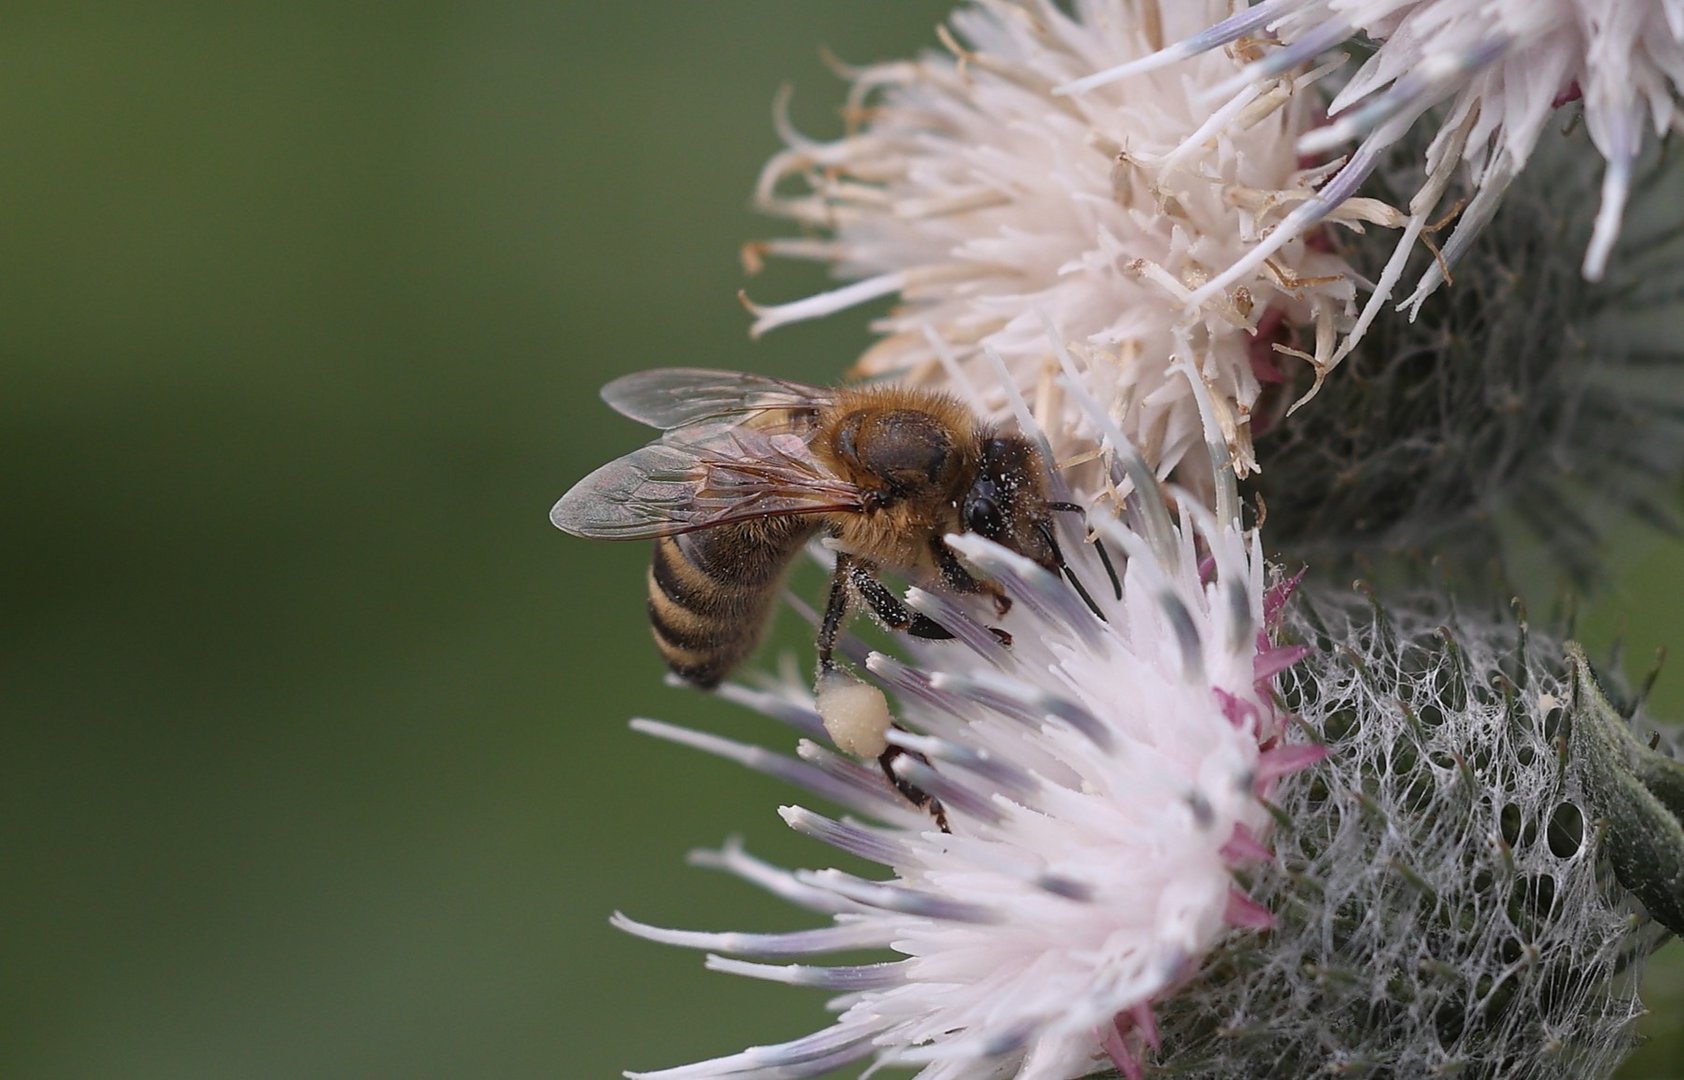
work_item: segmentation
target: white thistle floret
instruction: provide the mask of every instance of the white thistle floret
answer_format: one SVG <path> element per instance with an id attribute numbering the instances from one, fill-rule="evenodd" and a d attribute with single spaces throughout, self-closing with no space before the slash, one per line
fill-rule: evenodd
<path id="1" fill-rule="evenodd" d="M 752 270 L 768 255 L 824 261 L 851 285 L 775 307 L 752 304 L 755 333 L 891 295 L 901 302 L 873 326 L 886 336 L 862 358 L 857 372 L 947 383 L 936 343 L 946 343 L 965 372 L 984 383 L 994 381 L 984 350 L 994 350 L 1026 395 L 1055 372 L 1042 323 L 1050 317 L 1090 362 L 1089 387 L 1161 476 L 1201 443 L 1201 425 L 1186 382 L 1170 373 L 1176 362 L 1191 362 L 1208 384 L 1232 455 L 1242 475 L 1256 468 L 1248 418 L 1265 382 L 1279 379 L 1277 343 L 1321 368 L 1331 362 L 1340 327 L 1354 311 L 1353 272 L 1318 239 L 1297 235 L 1217 295 L 1189 307 L 1189 300 L 1213 275 L 1243 259 L 1287 214 L 1313 198 L 1326 170 L 1301 167 L 1294 145 L 1320 107 L 1287 83 L 1239 102 L 1211 123 L 1199 95 L 1245 70 L 1244 60 L 1211 51 L 1169 71 L 1070 98 L 1053 91 L 1078 75 L 1134 58 L 1228 13 L 1224 0 L 1080 0 L 1067 12 L 1050 0 L 988 1 L 960 6 L 941 35 L 948 51 L 851 71 L 850 135 L 833 142 L 816 142 L 779 123 L 788 147 L 765 167 L 756 194 L 760 208 L 825 234 L 751 244 L 745 254 Z M 1097 434 L 1079 410 L 1069 406 L 1061 417 L 1043 416 L 1062 460 L 1092 449 Z M 1369 200 L 1348 200 L 1328 216 L 1339 222 L 1401 224 L 1401 214 Z M 1296 74 L 1296 86 L 1312 83 L 1337 64 Z M 1001 416 L 1004 400 L 996 393 L 988 404 Z"/>
<path id="2" fill-rule="evenodd" d="M 1235 868 L 1265 857 L 1271 819 L 1261 799 L 1277 777 L 1319 760 L 1319 748 L 1285 744 L 1271 682 L 1302 650 L 1272 647 L 1265 633 L 1285 588 L 1268 589 L 1257 535 L 1184 499 L 1173 517 L 1156 484 L 1143 484 L 1132 501 L 1133 528 L 1107 522 L 1101 535 L 1127 556 L 1118 591 L 1093 587 L 1103 621 L 1069 587 L 1037 565 L 975 536 L 949 537 L 950 546 L 1012 598 L 1009 649 L 958 599 L 912 590 L 908 602 L 954 631 L 958 644 L 922 645 L 914 663 L 852 652 L 899 701 L 898 773 L 942 802 L 951 834 L 903 799 L 875 770 L 805 741 L 798 762 L 752 747 L 643 720 L 634 725 L 791 780 L 877 822 L 833 819 L 796 805 L 779 811 L 791 828 L 886 867 L 884 880 L 868 880 L 834 870 L 786 872 L 753 859 L 735 846 L 699 856 L 832 920 L 822 928 L 781 935 L 668 931 L 616 916 L 617 926 L 653 940 L 778 963 L 708 957 L 713 969 L 837 991 L 835 1024 L 808 1037 L 677 1068 L 627 1075 L 655 1080 L 812 1076 L 861 1059 L 920 1066 L 923 1080 L 1016 1076 L 1021 1080 L 1067 1080 L 1113 1064 L 1132 1074 L 1157 1035 L 1152 1003 L 1170 994 L 1224 937 L 1268 925 L 1270 917 L 1236 886 Z M 777 690 L 721 689 L 816 736 L 823 729 L 811 694 L 787 682 Z M 1091 584 L 1109 580 L 1093 549 L 1074 531 L 1062 540 L 1077 572 Z M 786 961 L 850 949 L 891 950 L 884 962 L 829 967 Z M 1236 507 L 1231 469 L 1215 475 L 1221 506 Z"/>
<path id="3" fill-rule="evenodd" d="M 1234 90 L 1230 104 L 1214 106 L 1213 118 L 1276 83 L 1279 74 L 1361 34 L 1379 46 L 1331 102 L 1329 124 L 1299 137 L 1298 148 L 1309 155 L 1358 142 L 1327 197 L 1305 204 L 1267 239 L 1193 294 L 1199 302 L 1250 278 L 1254 264 L 1332 211 L 1382 159 L 1384 151 L 1441 102 L 1437 134 L 1425 156 L 1426 178 L 1409 206 L 1409 224 L 1356 326 L 1337 355 L 1345 356 L 1395 288 L 1410 250 L 1434 220 L 1457 165 L 1469 163 L 1474 192 L 1441 254 L 1401 306 L 1416 312 L 1491 218 L 1512 180 L 1525 168 L 1545 126 L 1560 106 L 1582 99 L 1583 118 L 1591 139 L 1606 161 L 1600 209 L 1582 261 L 1585 277 L 1600 279 L 1618 234 L 1633 171 L 1647 129 L 1660 136 L 1682 124 L 1678 98 L 1684 87 L 1684 0 L 1266 0 L 1143 59 L 1093 73 L 1059 89 L 1077 99 L 1097 88 L 1123 84 L 1147 71 L 1177 70 L 1181 62 L 1228 43 L 1274 34 L 1285 47 L 1265 54 L 1215 98 Z"/>

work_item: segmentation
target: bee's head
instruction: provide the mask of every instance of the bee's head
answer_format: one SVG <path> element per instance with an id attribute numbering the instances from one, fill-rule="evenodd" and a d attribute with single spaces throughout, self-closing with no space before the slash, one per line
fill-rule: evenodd
<path id="1" fill-rule="evenodd" d="M 1041 455 L 1027 439 L 1016 435 L 990 434 L 983 439 L 980 463 L 976 478 L 962 499 L 960 508 L 965 528 L 1028 558 L 1056 573 L 1062 563 L 1051 534 Z"/>

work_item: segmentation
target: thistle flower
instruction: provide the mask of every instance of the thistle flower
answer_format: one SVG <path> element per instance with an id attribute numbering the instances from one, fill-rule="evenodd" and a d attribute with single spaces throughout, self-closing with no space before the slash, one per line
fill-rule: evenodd
<path id="1" fill-rule="evenodd" d="M 1293 146 L 1319 108 L 1283 89 L 1209 124 L 1197 96 L 1245 70 L 1243 62 L 1212 51 L 1177 69 L 1075 97 L 1058 96 L 1054 88 L 1086 72 L 1144 55 L 1226 12 L 1223 0 L 1080 0 L 1069 13 L 1051 0 L 962 5 L 940 35 L 949 52 L 848 71 L 850 135 L 818 143 L 780 124 L 787 148 L 766 165 L 756 191 L 760 208 L 823 234 L 751 244 L 745 254 L 752 271 L 766 255 L 821 261 L 851 285 L 775 307 L 751 304 L 755 333 L 891 295 L 901 304 L 872 325 L 885 336 L 859 361 L 857 372 L 933 383 L 948 381 L 935 341 L 951 346 L 958 369 L 980 385 L 994 384 L 993 351 L 1025 394 L 1053 375 L 1044 322 L 1054 321 L 1090 364 L 1089 385 L 1125 434 L 1163 476 L 1202 441 L 1201 424 L 1186 381 L 1170 372 L 1175 361 L 1193 363 L 1211 391 L 1228 446 L 1242 476 L 1255 468 L 1248 414 L 1264 383 L 1280 378 L 1271 345 L 1288 344 L 1319 366 L 1331 362 L 1339 324 L 1353 310 L 1351 269 L 1320 240 L 1301 235 L 1276 244 L 1226 291 L 1190 308 L 1187 302 L 1215 273 L 1241 260 L 1293 209 L 1313 200 L 1326 169 L 1302 167 Z M 1082 411 L 1067 403 L 1060 416 L 1042 415 L 1061 459 L 1092 450 L 1098 435 Z M 1351 224 L 1402 221 L 1394 211 L 1367 200 L 1349 200 L 1327 217 Z M 994 391 L 988 404 L 999 415 L 1005 398 Z M 1325 70 L 1301 74 L 1309 84 Z"/>
<path id="2" fill-rule="evenodd" d="M 1092 73 L 1060 89 L 1076 96 L 1198 56 L 1225 44 L 1272 32 L 1283 46 L 1263 56 L 1209 97 L 1235 96 L 1212 112 L 1214 119 L 1269 91 L 1283 74 L 1335 47 L 1367 38 L 1376 48 L 1327 107 L 1332 123 L 1299 136 L 1299 151 L 1317 155 L 1354 140 L 1358 145 L 1318 197 L 1299 206 L 1269 237 L 1193 294 L 1201 303 L 1248 280 L 1256 265 L 1339 207 L 1383 158 L 1384 152 L 1440 103 L 1447 102 L 1424 158 L 1426 177 L 1409 203 L 1409 222 L 1349 342 L 1357 340 L 1397 283 L 1410 250 L 1433 221 L 1455 168 L 1465 160 L 1474 174 L 1474 193 L 1450 238 L 1404 304 L 1416 312 L 1489 221 L 1516 176 L 1525 168 L 1547 122 L 1559 107 L 1578 101 L 1591 138 L 1607 164 L 1601 187 L 1601 207 L 1584 253 L 1582 271 L 1590 279 L 1601 278 L 1618 233 L 1645 128 L 1659 135 L 1681 124 L 1676 98 L 1684 88 L 1684 3 L 1679 0 L 1267 0 L 1185 37 L 1149 57 Z"/>
<path id="3" fill-rule="evenodd" d="M 752 307 L 758 332 L 883 296 L 901 298 L 860 370 L 943 383 L 995 418 L 1010 413 L 1055 463 L 1053 487 L 1072 486 L 1100 540 L 1126 557 L 1121 575 L 1063 521 L 1072 584 L 973 534 L 946 542 L 1012 604 L 1004 615 L 979 598 L 910 590 L 907 605 L 953 632 L 952 642 L 905 641 L 902 660 L 844 641 L 871 735 L 901 750 L 888 779 L 822 742 L 837 713 L 792 678 L 718 691 L 801 732 L 795 758 L 649 720 L 633 726 L 791 781 L 858 818 L 781 807 L 790 828 L 883 869 L 881 875 L 779 869 L 730 844 L 695 861 L 734 873 L 829 921 L 788 933 L 661 929 L 616 914 L 615 925 L 650 940 L 706 950 L 710 969 L 836 992 L 833 1023 L 809 1036 L 633 1078 L 812 1077 L 851 1063 L 918 1067 L 920 1080 L 1069 1080 L 1107 1069 L 1224 1077 L 1349 1072 L 1591 1077 L 1607 1074 L 1631 1045 L 1637 976 L 1667 927 L 1684 926 L 1684 766 L 1646 747 L 1601 695 L 1574 645 L 1534 640 L 1523 620 L 1464 618 L 1437 598 L 1362 609 L 1325 598 L 1288 606 L 1296 583 L 1266 565 L 1258 532 L 1243 528 L 1236 477 L 1255 469 L 1250 436 L 1285 413 L 1276 350 L 1309 360 L 1315 389 L 1364 332 L 1465 151 L 1477 164 L 1474 199 L 1444 255 L 1464 249 L 1537 141 L 1533 113 L 1495 97 L 1521 51 L 1551 37 L 1529 23 L 1497 22 L 1502 39 L 1428 151 L 1433 170 L 1369 307 L 1353 325 L 1351 271 L 1313 225 L 1403 222 L 1387 205 L 1349 197 L 1419 115 L 1420 94 L 1451 94 L 1442 63 L 1408 75 L 1372 62 L 1349 87 L 1391 85 L 1349 122 L 1376 127 L 1349 164 L 1301 168 L 1292 151 L 1308 128 L 1307 87 L 1335 68 L 1303 66 L 1353 30 L 1337 20 L 1291 31 L 1341 3 L 1271 0 L 1175 50 L 1161 45 L 1217 20 L 1225 5 L 976 0 L 942 34 L 952 55 L 855 71 L 849 137 L 822 145 L 793 134 L 760 181 L 762 205 L 830 235 L 766 242 L 748 252 L 826 260 L 852 285 L 783 307 Z M 1494 449 L 1499 488 L 1551 475 L 1526 457 L 1531 426 L 1569 447 L 1587 407 L 1599 458 L 1632 418 L 1679 417 L 1581 378 L 1602 357 L 1556 344 L 1607 311 L 1547 256 L 1568 227 L 1492 266 L 1465 298 L 1499 308 L 1397 331 L 1413 364 L 1379 353 L 1380 394 L 1352 387 L 1363 439 L 1383 439 L 1411 374 L 1446 394 L 1442 438 Z M 1350 538 L 1315 514 L 1350 497 L 1303 459 L 1317 429 L 1304 426 L 1276 446 L 1302 500 L 1284 500 L 1289 545 Z M 1395 58 L 1420 41 L 1430 9 L 1457 14 L 1456 3 L 1352 3 Z M 1409 461 L 1357 493 L 1389 512 L 1443 492 Z M 1635 477 L 1615 499 L 1640 510 L 1679 442 L 1601 475 Z M 1257 62 L 1207 48 L 1276 19 L 1286 46 Z M 1546 398 L 1504 427 L 1503 381 L 1536 377 Z M 1132 56 L 1137 78 L 1056 90 L 1080 74 Z M 1483 487 L 1451 486 L 1458 512 L 1488 508 Z M 1628 282 L 1625 300 L 1662 304 L 1670 286 Z M 1238 97 L 1207 119 L 1194 99 L 1244 85 Z M 1374 525 L 1394 539 L 1415 522 L 1405 509 Z M 896 698 L 886 733 L 867 682 Z M 810 959 L 863 949 L 875 962 L 823 964 Z M 1541 285 L 1502 289 L 1538 262 Z"/>
<path id="4" fill-rule="evenodd" d="M 1128 555 L 1116 594 L 1099 589 L 1096 613 L 1069 587 L 1031 562 L 972 535 L 948 538 L 960 554 L 1003 588 L 1015 605 L 1002 623 L 1014 640 L 1008 649 L 958 600 L 912 590 L 908 601 L 956 633 L 958 644 L 923 646 L 912 663 L 855 653 L 900 703 L 900 777 L 942 800 L 952 832 L 942 832 L 874 772 L 808 741 L 796 762 L 725 740 L 645 721 L 635 725 L 794 781 L 876 822 L 841 821 L 795 805 L 779 811 L 791 828 L 888 868 L 887 880 L 867 880 L 835 870 L 787 872 L 757 861 L 735 846 L 699 857 L 831 919 L 829 926 L 782 935 L 662 930 L 616 916 L 618 926 L 656 941 L 780 961 L 854 949 L 891 949 L 897 958 L 861 965 L 816 966 L 709 957 L 712 969 L 839 992 L 836 1023 L 811 1036 L 679 1068 L 629 1075 L 664 1080 L 730 1076 L 809 1077 L 860 1059 L 922 1065 L 925 1079 L 1015 1075 L 1022 1080 L 1066 1080 L 1110 1063 L 1136 1076 L 1142 1048 L 1158 1044 L 1153 1007 L 1176 992 L 1219 941 L 1269 925 L 1270 916 L 1236 888 L 1235 870 L 1268 857 L 1266 797 L 1278 779 L 1318 760 L 1320 748 L 1288 744 L 1270 684 L 1302 651 L 1271 646 L 1265 631 L 1291 586 L 1267 588 L 1256 536 L 1242 531 L 1236 516 L 1211 515 L 1184 501 L 1175 519 L 1140 460 L 1132 526 L 1105 525 L 1102 534 Z M 822 730 L 810 695 L 787 684 L 774 692 L 727 686 L 724 692 L 816 735 Z M 1223 507 L 1237 507 L 1231 470 L 1215 477 Z M 1092 553 L 1075 556 L 1080 574 L 1103 581 L 1103 568 Z"/>

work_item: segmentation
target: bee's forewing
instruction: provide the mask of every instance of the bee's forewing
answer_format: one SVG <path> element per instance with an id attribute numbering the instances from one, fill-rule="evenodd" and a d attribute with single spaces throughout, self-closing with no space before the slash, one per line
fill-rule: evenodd
<path id="1" fill-rule="evenodd" d="M 605 464 L 575 484 L 553 507 L 549 516 L 555 526 L 577 536 L 611 539 L 643 539 L 684 531 L 694 511 L 694 498 L 701 472 L 695 453 L 658 442 Z"/>
<path id="2" fill-rule="evenodd" d="M 626 540 L 651 538 L 777 515 L 856 511 L 862 507 L 859 489 L 829 473 L 815 460 L 804 440 L 792 434 L 720 429 L 712 431 L 707 441 L 696 443 L 658 441 L 599 468 L 575 485 L 551 510 L 551 521 L 564 531 L 585 537 Z"/>
<path id="3" fill-rule="evenodd" d="M 833 390 L 742 372 L 681 368 L 664 368 L 630 374 L 608 383 L 600 392 L 605 402 L 623 415 L 656 428 L 668 430 L 775 409 L 800 410 L 820 407 L 833 399 Z"/>

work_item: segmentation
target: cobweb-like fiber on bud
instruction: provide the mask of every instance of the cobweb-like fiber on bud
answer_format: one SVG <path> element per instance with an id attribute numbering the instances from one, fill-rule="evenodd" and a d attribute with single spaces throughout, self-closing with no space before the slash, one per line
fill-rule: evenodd
<path id="1" fill-rule="evenodd" d="M 1640 166 L 1630 222 L 1608 281 L 1587 283 L 1570 253 L 1588 241 L 1595 212 L 1596 164 L 1581 133 L 1547 136 L 1536 149 L 1539 166 L 1516 181 L 1477 250 L 1457 267 L 1455 284 L 1416 320 L 1380 319 L 1347 362 L 1348 377 L 1328 380 L 1314 407 L 1286 415 L 1257 442 L 1268 468 L 1253 481 L 1269 510 L 1269 540 L 1324 573 L 1349 578 L 1352 556 L 1421 551 L 1477 569 L 1499 552 L 1511 564 L 1522 525 L 1577 582 L 1589 583 L 1602 575 L 1602 529 L 1619 514 L 1677 528 L 1666 494 L 1684 461 L 1684 351 L 1678 344 L 1676 315 L 1684 296 L 1684 210 L 1676 197 L 1684 182 L 1680 161 L 1652 156 Z M 1383 191 L 1410 183 L 1424 133 L 1404 139 L 1375 180 Z M 1375 235 L 1354 241 L 1353 262 L 1370 263 L 1391 241 Z M 1303 392 L 1290 386 L 1277 407 Z"/>
<path id="2" fill-rule="evenodd" d="M 1276 863 L 1262 870 L 1254 892 L 1278 919 L 1267 944 L 1234 942 L 1207 962 L 1200 981 L 1178 994 L 1163 1015 L 1163 1066 L 1167 1074 L 1218 1077 L 1339 1075 L 1587 1078 L 1608 1075 L 1633 1045 L 1643 958 L 1664 938 L 1612 879 L 1578 768 L 1563 748 L 1570 691 L 1558 646 L 1532 639 L 1516 621 L 1460 619 L 1432 607 L 1383 613 L 1356 604 L 1297 604 L 1287 624 L 1317 651 L 1282 677 L 1283 691 L 1309 733 L 1332 750 L 1326 761 L 1277 790 Z"/>

